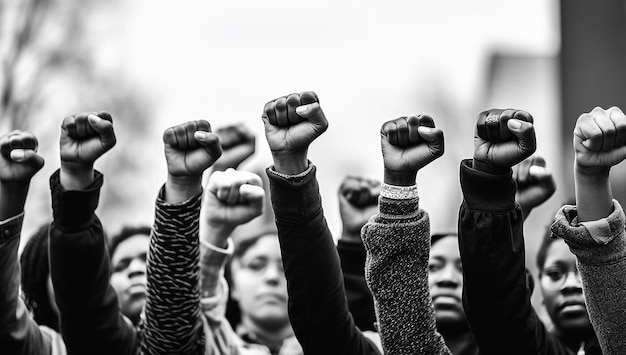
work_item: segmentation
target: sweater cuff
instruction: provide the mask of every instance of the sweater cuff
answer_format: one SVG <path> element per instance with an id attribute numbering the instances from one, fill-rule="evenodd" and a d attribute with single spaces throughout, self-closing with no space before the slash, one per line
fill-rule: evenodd
<path id="1" fill-rule="evenodd" d="M 461 162 L 460 169 L 460 181 L 465 202 L 470 210 L 489 212 L 505 212 L 513 210 L 516 205 L 515 197 L 516 189 L 516 184 L 512 177 L 512 170 L 505 174 L 492 174 L 480 171 L 473 168 L 471 159 L 466 159 Z"/>
<path id="2" fill-rule="evenodd" d="M 309 169 L 303 174 L 288 176 L 276 173 L 270 166 L 266 171 L 270 184 L 270 192 L 273 208 L 275 213 L 276 219 L 286 223 L 297 224 L 301 224 L 307 222 L 319 214 L 321 207 L 321 197 L 319 193 L 319 187 L 316 178 L 316 168 L 313 164 L 309 163 Z M 319 206 L 316 208 L 310 208 L 313 206 Z"/>
<path id="3" fill-rule="evenodd" d="M 58 170 L 50 177 L 50 187 L 52 195 L 52 202 L 53 214 L 55 226 L 66 233 L 70 233 L 86 229 L 93 221 L 95 217 L 94 213 L 98 205 L 100 190 L 103 184 L 103 176 L 99 171 L 94 171 L 94 181 L 84 189 L 79 191 L 69 191 L 64 189 L 60 182 L 60 170 Z"/>
<path id="4" fill-rule="evenodd" d="M 623 209 L 617 200 L 613 200 L 614 211 L 607 217 L 597 221 L 580 223 L 578 222 L 576 206 L 568 205 L 563 206 L 557 213 L 555 221 L 551 226 L 551 232 L 553 237 L 562 237 L 581 261 L 590 264 L 596 263 L 599 261 L 614 261 L 623 257 L 626 249 L 626 241 L 624 237 L 626 223 Z"/>

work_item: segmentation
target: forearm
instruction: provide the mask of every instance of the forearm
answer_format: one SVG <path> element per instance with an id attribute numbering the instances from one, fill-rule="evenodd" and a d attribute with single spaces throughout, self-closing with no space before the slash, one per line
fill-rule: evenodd
<path id="1" fill-rule="evenodd" d="M 463 292 L 465 312 L 475 340 L 482 354 L 500 354 L 503 348 L 512 349 L 510 354 L 539 354 L 535 335 L 537 321 L 530 302 L 530 294 L 526 283 L 524 246 L 521 209 L 515 202 L 515 185 L 510 172 L 505 174 L 490 174 L 481 172 L 472 168 L 471 161 L 467 160 L 461 163 L 461 185 L 464 197 L 459 216 L 459 248 L 463 266 L 464 282 Z"/>
<path id="2" fill-rule="evenodd" d="M 612 194 L 609 178 L 609 169 L 604 169 L 593 171 L 588 169 L 582 168 L 575 164 L 575 184 L 576 202 L 578 214 L 578 218 L 580 222 L 599 220 L 608 216 L 613 211 Z"/>
<path id="3" fill-rule="evenodd" d="M 0 221 L 3 221 L 15 216 L 23 212 L 26 199 L 29 187 L 29 182 L 9 183 L 11 182 L 0 182 Z"/>
<path id="4" fill-rule="evenodd" d="M 101 225 L 94 212 L 97 206 L 100 189 L 102 185 L 102 176 L 97 173 L 94 182 L 82 191 L 67 191 L 61 185 L 58 171 L 51 178 L 52 201 L 54 220 L 50 232 L 50 269 L 55 292 L 55 299 L 60 311 L 62 322 L 62 328 L 68 351 L 80 353 L 105 354 L 111 353 L 133 354 L 137 347 L 136 332 L 132 326 L 124 320 L 119 311 L 119 305 L 115 292 L 109 284 L 110 264 L 106 246 L 106 239 Z"/>
<path id="5" fill-rule="evenodd" d="M 281 177 L 268 170 L 271 189 L 272 204 L 275 212 L 290 301 L 290 319 L 295 333 L 305 352 L 324 354 L 361 354 L 377 352 L 356 328 L 347 307 L 339 259 L 332 236 L 324 219 L 318 187 L 315 177 L 315 169 L 311 166 L 305 175 L 292 179 Z"/>
<path id="6" fill-rule="evenodd" d="M 387 354 L 410 354 L 417 353 L 440 354 L 450 354 L 442 338 L 436 330 L 433 310 L 428 285 L 428 256 L 430 248 L 430 239 L 428 215 L 418 207 L 418 198 L 403 200 L 393 200 L 386 198 L 380 198 L 380 212 L 363 228 L 363 238 L 367 253 L 365 272 L 367 281 L 373 295 L 377 309 L 378 324 L 383 346 Z"/>
<path id="7" fill-rule="evenodd" d="M 176 353 L 197 354 L 203 350 L 204 340 L 200 310 L 199 275 L 199 248 L 198 233 L 201 192 L 190 199 L 176 204 L 167 203 L 164 197 L 167 185 L 161 191 L 156 204 L 155 221 L 148 254 L 147 289 L 145 312 L 144 340 L 141 349 L 147 354 L 171 354 Z"/>

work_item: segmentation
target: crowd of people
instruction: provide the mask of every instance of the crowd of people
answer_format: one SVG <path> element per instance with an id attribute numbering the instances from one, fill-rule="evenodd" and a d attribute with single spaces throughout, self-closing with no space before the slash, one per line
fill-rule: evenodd
<path id="1" fill-rule="evenodd" d="M 520 354 L 565 355 L 626 354 L 626 244 L 624 211 L 612 195 L 609 180 L 611 168 L 626 158 L 626 115 L 618 108 L 596 108 L 580 116 L 573 131 L 575 199 L 558 210 L 547 227 L 537 256 L 537 286 L 525 264 L 524 219 L 555 192 L 556 184 L 543 159 L 535 155 L 536 141 L 532 114 L 518 109 L 494 109 L 481 112 L 475 121 L 473 156 L 460 162 L 460 185 L 464 197 L 458 213 L 458 229 L 444 233 L 431 233 L 428 213 L 420 207 L 417 183 L 419 171 L 444 154 L 444 133 L 429 115 L 410 115 L 382 123 L 379 140 L 384 164 L 381 182 L 365 177 L 347 176 L 338 191 L 343 230 L 337 244 L 326 223 L 314 165 L 308 158 L 309 147 L 329 126 L 315 92 L 304 92 L 274 99 L 263 107 L 262 120 L 273 163 L 260 175 L 237 167 L 254 152 L 255 137 L 242 125 L 213 131 L 206 120 L 189 121 L 167 129 L 162 136 L 168 177 L 156 195 L 153 226 L 129 226 L 110 237 L 95 213 L 105 176 L 93 164 L 117 144 L 112 115 L 105 112 L 76 114 L 61 121 L 60 168 L 49 178 L 53 216 L 31 236 L 18 258 L 25 203 L 31 181 L 44 164 L 35 134 L 19 130 L 0 135 L 0 354 L 218 354 L 222 355 L 375 354 Z M 544 323 L 530 301 L 534 289 L 539 287 L 550 322 Z M 253 228 L 243 229 L 254 220 L 267 221 Z"/>

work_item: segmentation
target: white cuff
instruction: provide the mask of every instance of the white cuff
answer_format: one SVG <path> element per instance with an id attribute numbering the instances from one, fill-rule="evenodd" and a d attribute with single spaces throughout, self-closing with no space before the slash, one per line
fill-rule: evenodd
<path id="1" fill-rule="evenodd" d="M 381 186 L 380 196 L 385 198 L 394 199 L 399 200 L 397 199 L 404 200 L 413 199 L 418 197 L 417 186 L 416 184 L 411 186 L 398 186 L 382 183 Z"/>

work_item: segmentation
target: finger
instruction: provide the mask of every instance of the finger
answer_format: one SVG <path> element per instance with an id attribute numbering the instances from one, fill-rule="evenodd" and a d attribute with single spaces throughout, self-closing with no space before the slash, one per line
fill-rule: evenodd
<path id="1" fill-rule="evenodd" d="M 238 185 L 230 185 L 228 189 L 228 193 L 227 197 L 225 201 L 227 204 L 232 205 L 236 204 L 239 200 L 239 187 L 240 185 L 236 184 Z"/>
<path id="2" fill-rule="evenodd" d="M 113 121 L 109 120 L 91 114 L 87 117 L 89 125 L 91 131 L 92 129 L 94 133 L 99 136 L 102 143 L 105 147 L 109 148 L 113 147 L 116 143 L 116 139 L 112 122 Z"/>
<path id="3" fill-rule="evenodd" d="M 75 138 L 77 137 L 76 132 L 76 117 L 74 116 L 71 116 L 64 118 L 62 125 L 62 129 L 66 132 L 67 136 L 71 138 Z"/>
<path id="4" fill-rule="evenodd" d="M 29 132 L 23 132 L 22 137 L 22 148 L 26 149 L 30 149 L 36 152 L 37 152 L 38 148 L 38 141 L 36 137 L 33 133 Z"/>
<path id="5" fill-rule="evenodd" d="M 582 145 L 586 148 L 593 151 L 597 151 L 601 149 L 602 145 L 602 131 L 595 121 L 593 116 L 589 114 L 582 114 L 578 121 L 578 130 L 583 140 Z"/>
<path id="6" fill-rule="evenodd" d="M 311 91 L 308 91 L 300 93 L 300 100 L 302 105 L 306 105 L 314 103 L 319 103 L 319 99 L 316 93 Z"/>
<path id="7" fill-rule="evenodd" d="M 389 143 L 395 146 L 399 145 L 398 144 L 397 130 L 397 126 L 395 121 L 388 121 L 383 125 L 382 132 L 384 136 L 388 139 Z"/>
<path id="8" fill-rule="evenodd" d="M 111 123 L 114 123 L 112 122 L 113 120 L 111 114 L 108 114 L 110 113 L 103 111 L 101 111 L 97 113 L 97 117 L 98 116 L 103 119 Z"/>
<path id="9" fill-rule="evenodd" d="M 318 103 L 312 103 L 303 106 L 299 106 L 296 110 L 296 113 L 301 117 L 314 124 L 323 128 L 324 131 L 327 128 L 328 124 L 327 120 L 323 111 Z"/>
<path id="10" fill-rule="evenodd" d="M 260 186 L 248 184 L 244 184 L 239 187 L 240 202 L 251 202 L 256 201 L 263 200 L 265 196 L 265 190 Z"/>
<path id="11" fill-rule="evenodd" d="M 20 163 L 26 163 L 36 168 L 37 171 L 43 167 L 44 163 L 44 159 L 34 151 L 30 149 L 15 149 L 11 151 L 10 156 L 13 161 Z"/>
<path id="12" fill-rule="evenodd" d="M 281 97 L 275 101 L 275 109 L 276 117 L 278 125 L 282 127 L 289 126 L 289 122 L 287 108 L 287 104 L 286 99 L 285 97 Z"/>
<path id="13" fill-rule="evenodd" d="M 173 127 L 172 127 L 165 129 L 163 136 L 163 142 L 167 145 L 171 147 L 176 148 L 178 145 L 175 131 Z"/>
<path id="14" fill-rule="evenodd" d="M 536 148 L 536 139 L 535 134 L 534 127 L 532 123 L 516 119 L 511 119 L 506 123 L 511 133 L 517 138 L 518 142 L 518 146 L 523 157 L 527 157 L 531 155 L 535 152 Z"/>
<path id="15" fill-rule="evenodd" d="M 420 136 L 427 142 L 428 142 L 429 148 L 433 157 L 437 158 L 443 155 L 445 150 L 444 137 L 443 131 L 441 129 L 422 126 L 420 126 L 419 129 Z"/>
<path id="16" fill-rule="evenodd" d="M 433 128 L 435 128 L 435 125 L 434 120 L 431 116 L 427 115 L 420 115 L 418 116 L 419 120 L 419 125 L 422 126 Z"/>
<path id="17" fill-rule="evenodd" d="M 180 150 L 187 150 L 187 143 L 186 130 L 184 125 L 178 125 L 174 127 L 173 128 L 175 134 L 176 144 L 174 147 Z"/>
<path id="18" fill-rule="evenodd" d="M 531 168 L 532 164 L 532 159 L 526 159 L 524 160 L 518 164 L 516 171 L 517 171 L 517 175 L 515 179 L 517 181 L 518 185 L 523 185 L 529 182 L 529 169 Z"/>
<path id="19" fill-rule="evenodd" d="M 609 151 L 613 149 L 615 141 L 616 134 L 616 130 L 615 126 L 605 110 L 600 113 L 595 118 L 596 123 L 602 132 L 602 136 L 601 151 Z"/>
<path id="20" fill-rule="evenodd" d="M 275 109 L 275 105 L 274 101 L 270 101 L 265 105 L 264 110 L 264 115 L 267 119 L 271 125 L 278 125 L 276 117 Z"/>
<path id="21" fill-rule="evenodd" d="M 491 112 L 485 119 L 485 128 L 488 141 L 497 142 L 504 140 L 502 138 L 509 134 L 507 132 L 502 136 L 500 135 L 501 131 L 500 127 L 503 120 L 508 120 L 509 117 L 503 115 L 499 112 Z"/>
<path id="22" fill-rule="evenodd" d="M 419 133 L 418 132 L 418 128 L 420 125 L 420 120 L 418 116 L 412 115 L 407 118 L 408 134 L 408 140 L 410 144 L 414 145 L 419 143 L 420 139 Z"/>
<path id="23" fill-rule="evenodd" d="M 547 169 L 547 168 L 540 166 L 534 165 L 529 167 L 528 171 L 528 175 L 532 177 L 534 179 L 538 181 L 547 176 L 551 175 Z"/>
<path id="24" fill-rule="evenodd" d="M 533 166 L 546 167 L 546 162 L 544 158 L 540 156 L 536 156 L 531 159 L 531 161 Z"/>
<path id="25" fill-rule="evenodd" d="M 0 154 L 2 154 L 2 156 L 6 158 L 10 158 L 10 154 L 11 150 L 10 143 L 9 135 L 4 135 L 0 137 Z"/>
<path id="26" fill-rule="evenodd" d="M 398 143 L 399 147 L 407 147 L 409 142 L 408 134 L 409 134 L 408 124 L 407 123 L 406 118 L 403 117 L 396 120 Z"/>
<path id="27" fill-rule="evenodd" d="M 615 137 L 614 146 L 619 147 L 626 145 L 626 115 L 622 111 L 622 110 L 616 107 L 611 107 L 609 110 L 609 117 L 613 123 L 615 128 L 616 133 Z"/>
<path id="28" fill-rule="evenodd" d="M 301 121 L 303 119 L 296 113 L 296 109 L 302 105 L 300 99 L 300 95 L 296 94 L 291 94 L 286 98 L 288 120 L 291 125 L 295 124 Z"/>
<path id="29" fill-rule="evenodd" d="M 208 153 L 214 161 L 218 159 L 222 154 L 223 152 L 219 139 L 216 134 L 205 131 L 197 131 L 193 133 L 194 141 L 195 141 L 194 145 L 199 145 L 203 147 Z"/>

